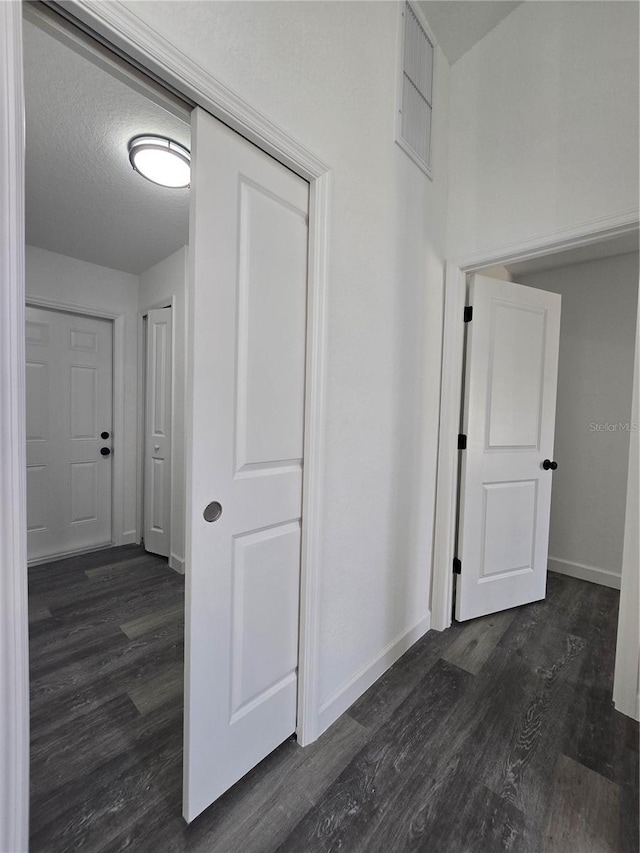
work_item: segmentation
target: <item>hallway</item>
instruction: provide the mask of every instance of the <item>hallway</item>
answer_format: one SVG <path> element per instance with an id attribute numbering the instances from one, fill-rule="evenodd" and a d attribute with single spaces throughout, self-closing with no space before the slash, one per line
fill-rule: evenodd
<path id="1" fill-rule="evenodd" d="M 618 592 L 551 573 L 546 601 L 427 634 L 317 742 L 304 750 L 290 739 L 187 828 L 180 815 L 182 726 L 183 578 L 168 568 L 164 560 L 127 545 L 34 568 L 29 571 L 32 723 L 31 851 L 197 851 L 201 853 L 334 852 L 495 853 L 500 850 L 554 853 L 637 852 L 638 725 L 613 710 L 611 696 Z"/>

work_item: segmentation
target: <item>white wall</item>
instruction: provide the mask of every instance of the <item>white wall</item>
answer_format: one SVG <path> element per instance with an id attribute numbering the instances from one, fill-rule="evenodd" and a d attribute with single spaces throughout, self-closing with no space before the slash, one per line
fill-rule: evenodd
<path id="1" fill-rule="evenodd" d="M 451 99 L 449 241 L 451 257 L 462 261 L 500 247 L 516 245 L 595 220 L 608 220 L 638 209 L 638 4 L 627 2 L 524 2 L 451 68 Z"/>
<path id="2" fill-rule="evenodd" d="M 114 516 L 114 529 L 117 544 L 133 543 L 136 538 L 136 474 L 137 398 L 137 335 L 138 277 L 30 246 L 26 247 L 26 297 L 41 297 L 81 310 L 94 310 L 124 316 L 123 350 L 124 354 L 124 432 L 114 452 L 114 467 L 119 464 L 123 485 L 123 499 L 120 511 L 116 505 Z M 114 441 L 116 427 L 114 423 Z"/>
<path id="3" fill-rule="evenodd" d="M 631 415 L 639 271 L 637 254 L 627 254 L 518 277 L 520 283 L 559 293 L 562 297 L 562 309 L 555 447 L 554 455 L 559 467 L 553 476 L 553 487 L 549 552 L 551 569 L 619 588 L 623 551 L 630 431 L 619 429 L 619 424 L 632 424 Z"/>
<path id="4" fill-rule="evenodd" d="M 171 508 L 171 552 L 169 558 L 170 565 L 184 574 L 185 542 L 185 377 L 186 370 L 185 353 L 185 328 L 186 320 L 185 297 L 187 246 L 179 250 L 141 274 L 139 278 L 139 311 L 144 312 L 151 308 L 164 307 L 171 303 L 173 308 L 172 411 Z"/>
<path id="5" fill-rule="evenodd" d="M 183 2 L 128 2 L 126 6 L 177 47 L 327 162 L 332 170 L 332 187 L 326 388 L 324 527 L 321 563 L 320 690 L 321 728 L 325 728 L 407 645 L 428 627 L 441 343 L 442 289 L 446 218 L 448 65 L 438 51 L 433 164 L 435 180 L 429 181 L 394 142 L 398 7 L 397 3 Z"/>

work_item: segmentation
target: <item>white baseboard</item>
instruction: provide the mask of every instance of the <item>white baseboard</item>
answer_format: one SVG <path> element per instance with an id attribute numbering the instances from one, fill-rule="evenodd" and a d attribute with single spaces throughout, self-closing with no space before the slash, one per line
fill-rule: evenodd
<path id="1" fill-rule="evenodd" d="M 169 558 L 168 562 L 170 567 L 183 576 L 185 573 L 185 559 L 179 557 L 172 553 Z"/>
<path id="2" fill-rule="evenodd" d="M 608 570 L 548 556 L 548 570 L 583 580 L 619 590 L 621 585 L 621 575 Z"/>
<path id="3" fill-rule="evenodd" d="M 48 555 L 28 560 L 28 566 L 33 567 L 65 559 L 79 556 L 97 551 L 105 550 L 114 547 L 114 542 L 94 546 L 87 548 L 55 553 Z"/>
<path id="4" fill-rule="evenodd" d="M 137 533 L 135 529 L 130 531 L 126 531 L 122 533 L 121 540 L 119 544 L 123 545 L 134 544 L 139 544 L 139 540 L 137 537 Z"/>
<path id="5" fill-rule="evenodd" d="M 318 733 L 322 734 L 343 713 L 415 643 L 421 637 L 429 630 L 431 622 L 431 614 L 427 613 L 419 622 L 400 634 L 393 640 L 372 660 L 362 668 L 345 684 L 340 688 L 325 702 L 320 706 L 318 716 Z"/>

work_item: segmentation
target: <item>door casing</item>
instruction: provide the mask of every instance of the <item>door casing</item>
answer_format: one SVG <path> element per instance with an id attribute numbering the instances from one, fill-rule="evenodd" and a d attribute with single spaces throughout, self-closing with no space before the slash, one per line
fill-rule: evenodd
<path id="1" fill-rule="evenodd" d="M 595 245 L 620 236 L 637 233 L 639 229 L 638 211 L 627 214 L 588 222 L 582 227 L 539 237 L 527 242 L 484 252 L 465 260 L 446 262 L 445 279 L 442 369 L 434 538 L 431 609 L 433 629 L 441 631 L 449 627 L 452 621 L 453 585 L 453 559 L 455 555 L 458 485 L 458 458 L 457 441 L 461 411 L 464 334 L 463 311 L 466 299 L 466 275 L 490 268 L 543 257 L 584 246 Z M 631 506 L 632 496 L 628 489 L 627 507 Z M 637 364 L 639 354 L 636 344 L 635 360 Z"/>

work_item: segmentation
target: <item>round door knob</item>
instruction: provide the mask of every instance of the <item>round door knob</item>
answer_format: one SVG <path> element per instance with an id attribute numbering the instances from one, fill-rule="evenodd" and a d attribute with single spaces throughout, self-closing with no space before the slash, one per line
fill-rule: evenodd
<path id="1" fill-rule="evenodd" d="M 214 522 L 218 520 L 222 514 L 222 505 L 217 501 L 213 501 L 207 505 L 203 512 L 203 516 L 206 522 Z"/>
<path id="2" fill-rule="evenodd" d="M 105 457 L 110 455 L 112 453 L 111 452 L 110 448 L 106 447 L 102 447 L 100 450 L 100 454 Z"/>
<path id="3" fill-rule="evenodd" d="M 556 470 L 558 466 L 557 462 L 549 460 L 550 459 L 545 459 L 543 463 L 543 466 L 544 470 Z"/>
<path id="4" fill-rule="evenodd" d="M 106 440 L 110 437 L 110 436 L 109 432 L 105 431 L 101 432 L 101 439 Z"/>
<path id="5" fill-rule="evenodd" d="M 160 450 L 160 446 L 158 445 L 154 445 L 154 452 L 158 452 Z"/>

